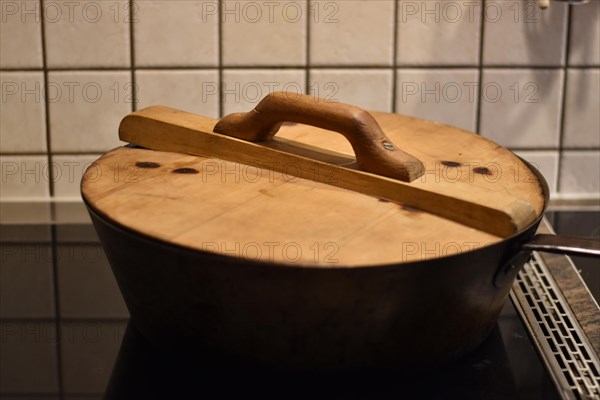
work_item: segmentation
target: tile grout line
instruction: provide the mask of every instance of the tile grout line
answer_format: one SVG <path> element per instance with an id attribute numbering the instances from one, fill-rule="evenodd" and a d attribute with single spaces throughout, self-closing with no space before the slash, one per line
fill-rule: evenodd
<path id="1" fill-rule="evenodd" d="M 483 63 L 484 41 L 485 29 L 486 7 L 486 0 L 482 0 L 482 8 L 480 16 L 480 32 L 479 43 L 478 66 L 478 80 L 479 84 L 477 101 L 476 108 L 476 113 L 475 130 L 477 134 L 481 135 L 481 110 L 482 102 L 483 80 L 484 74 Z"/>
<path id="2" fill-rule="evenodd" d="M 418 64 L 403 64 L 396 67 L 398 69 L 416 69 L 425 70 L 448 69 L 479 69 L 479 64 L 454 64 L 448 65 L 438 64 L 434 65 Z M 256 64 L 258 65 L 234 65 L 224 66 L 223 69 L 242 70 L 279 70 L 302 69 L 306 69 L 306 64 L 278 66 Z M 353 65 L 310 65 L 310 69 L 329 70 L 336 69 L 345 70 L 350 69 L 373 70 L 386 70 L 392 67 L 389 65 L 373 65 L 359 64 Z M 510 70 L 557 70 L 565 68 L 561 65 L 497 65 L 491 64 L 485 66 L 485 69 Z M 218 66 L 203 65 L 193 66 L 135 66 L 136 70 L 154 71 L 173 70 L 219 70 Z M 129 72 L 132 67 L 102 67 L 65 67 L 47 68 L 47 72 L 68 72 L 91 71 L 122 71 Z M 43 72 L 45 68 L 0 68 L 0 72 Z M 600 65 L 588 65 L 580 66 L 574 65 L 569 67 L 570 69 L 585 70 L 596 70 L 600 69 Z"/>
<path id="3" fill-rule="evenodd" d="M 57 250 L 57 242 L 56 225 L 52 223 L 51 227 L 52 269 L 53 292 L 56 341 L 55 347 L 56 357 L 56 375 L 59 398 L 63 398 L 64 394 L 62 347 L 61 342 L 60 313 L 58 289 Z M 45 93 L 48 93 L 48 72 L 46 33 L 45 14 L 44 0 L 40 0 L 40 25 L 41 33 L 44 86 Z M 50 103 L 47 96 L 44 95 L 46 136 L 48 161 L 48 165 L 53 165 L 53 157 L 51 143 L 50 112 Z M 49 191 L 52 199 L 55 193 L 54 182 L 54 168 L 49 168 Z M 53 222 L 56 220 L 56 206 L 53 200 L 50 206 L 50 217 Z"/>
<path id="4" fill-rule="evenodd" d="M 217 36 L 218 44 L 217 48 L 218 54 L 218 64 L 219 106 L 218 110 L 219 118 L 224 117 L 224 91 L 223 84 L 224 86 L 223 77 L 223 17 L 222 19 L 224 5 L 222 0 L 218 0 L 217 23 Z"/>
<path id="5" fill-rule="evenodd" d="M 393 26 L 393 31 L 392 46 L 393 44 L 392 55 L 393 59 L 392 60 L 392 97 L 391 112 L 396 114 L 397 110 L 397 86 L 398 82 L 397 71 L 398 41 L 399 25 L 398 26 L 399 12 L 399 0 L 394 0 L 393 19 L 394 17 Z"/>
<path id="6" fill-rule="evenodd" d="M 138 93 L 137 88 L 136 74 L 135 43 L 135 31 L 134 27 L 135 17 L 135 6 L 136 8 L 135 0 L 129 0 L 129 30 L 130 38 L 129 36 L 130 48 L 130 67 L 131 89 L 131 96 L 132 102 L 131 107 L 131 111 L 135 112 L 137 109 L 138 98 L 137 97 Z"/>
<path id="7" fill-rule="evenodd" d="M 559 144 L 558 145 L 559 153 L 557 163 L 556 192 L 560 194 L 561 186 L 561 182 L 560 175 L 563 162 L 563 156 L 565 148 L 564 145 L 565 124 L 567 97 L 568 71 L 568 67 L 570 60 L 569 56 L 570 50 L 570 42 L 573 18 L 572 7 L 571 5 L 567 5 L 567 13 L 566 17 L 567 21 L 564 55 L 564 64 L 562 70 L 563 71 L 561 108 L 560 117 Z"/>
<path id="8" fill-rule="evenodd" d="M 310 47 L 311 33 L 311 25 L 310 21 L 311 17 L 311 4 L 310 0 L 306 0 L 306 14 L 307 19 L 305 29 L 306 29 L 305 58 L 305 94 L 311 95 L 310 85 L 311 67 L 310 63 L 311 59 L 310 54 L 311 45 Z"/>
<path id="9" fill-rule="evenodd" d="M 49 89 L 48 82 L 48 78 L 49 72 L 47 64 L 47 55 L 46 32 L 44 0 L 40 0 L 40 28 L 42 52 L 42 66 L 44 91 L 47 95 Z M 46 141 L 47 150 L 46 148 L 48 166 L 53 165 L 53 158 L 51 140 L 50 115 L 50 104 L 48 96 L 44 96 L 45 119 Z M 54 168 L 48 168 L 48 185 L 49 195 L 51 199 L 55 196 L 54 180 Z M 55 220 L 55 210 L 53 206 L 51 206 L 51 220 Z"/>

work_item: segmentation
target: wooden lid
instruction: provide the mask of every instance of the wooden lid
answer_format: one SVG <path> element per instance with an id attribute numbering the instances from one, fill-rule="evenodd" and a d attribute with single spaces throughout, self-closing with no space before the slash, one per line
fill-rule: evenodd
<path id="1" fill-rule="evenodd" d="M 248 259 L 286 264 L 337 267 L 386 264 L 429 259 L 466 251 L 500 241 L 500 237 L 404 205 L 307 179 L 220 159 L 126 147 L 120 147 L 104 155 L 86 172 L 82 184 L 82 193 L 88 204 L 105 217 L 140 234 L 184 247 Z M 525 163 L 506 149 L 478 135 L 438 123 L 394 114 L 374 112 L 373 116 L 391 140 L 405 151 L 421 160 L 425 166 L 425 174 L 409 184 L 434 191 L 479 196 L 472 201 L 493 202 L 503 197 L 521 200 L 530 204 L 538 217 L 544 210 L 544 194 L 539 181 Z M 333 132 L 304 125 L 284 125 L 277 136 L 294 140 L 352 156 L 353 149 L 344 137 Z"/>

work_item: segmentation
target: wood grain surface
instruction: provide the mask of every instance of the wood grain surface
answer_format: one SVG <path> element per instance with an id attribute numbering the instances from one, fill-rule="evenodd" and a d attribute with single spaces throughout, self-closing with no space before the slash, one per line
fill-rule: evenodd
<path id="1" fill-rule="evenodd" d="M 499 241 L 499 237 L 399 203 L 326 184 L 328 176 L 316 180 L 215 158 L 123 147 L 107 153 L 86 171 L 81 190 L 88 204 L 112 220 L 142 234 L 186 247 L 245 258 L 291 264 L 337 266 L 374 265 L 428 259 L 468 250 Z M 477 135 L 455 128 L 414 118 L 385 113 L 372 113 L 388 137 L 408 153 L 424 162 L 425 173 L 409 185 L 483 204 L 516 199 L 530 204 L 536 216 L 540 215 L 545 205 L 540 184 L 526 165 L 516 156 L 500 146 Z M 344 137 L 327 130 L 297 124 L 283 126 L 278 134 L 280 146 L 285 146 L 285 140 L 301 141 L 308 148 L 324 149 L 329 162 L 353 163 L 353 148 Z"/>

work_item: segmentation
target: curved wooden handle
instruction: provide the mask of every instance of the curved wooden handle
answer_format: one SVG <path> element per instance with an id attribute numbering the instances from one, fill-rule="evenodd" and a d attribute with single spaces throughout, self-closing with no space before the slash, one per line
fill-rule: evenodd
<path id="1" fill-rule="evenodd" d="M 260 101 L 253 111 L 246 113 L 233 113 L 222 118 L 214 127 L 214 132 L 250 141 L 263 141 L 272 138 L 284 122 L 293 122 L 310 125 L 340 133 L 345 136 L 354 150 L 358 167 L 364 171 L 409 182 L 421 176 L 424 172 L 424 166 L 418 159 L 400 149 L 387 137 L 371 114 L 361 108 L 341 103 L 336 103 L 316 97 L 301 94 L 281 92 L 273 92 Z"/>

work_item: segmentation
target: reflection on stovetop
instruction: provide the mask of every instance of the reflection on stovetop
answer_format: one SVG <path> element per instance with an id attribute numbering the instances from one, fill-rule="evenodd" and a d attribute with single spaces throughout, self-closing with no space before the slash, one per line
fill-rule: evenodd
<path id="1" fill-rule="evenodd" d="M 237 398 L 244 395 L 254 394 L 267 399 L 325 398 L 329 399 L 378 398 L 435 399 L 558 399 L 552 382 L 543 368 L 511 304 L 507 303 L 497 327 L 483 344 L 469 355 L 440 369 L 416 372 L 404 369 L 393 369 L 356 373 L 319 375 L 303 373 L 288 373 L 242 362 L 220 355 L 208 352 L 200 354 L 181 354 L 165 353 L 151 346 L 130 322 L 127 328 L 107 391 L 107 397 L 112 399 L 149 398 L 182 398 L 186 396 L 200 397 L 217 395 L 222 398 Z"/>
<path id="2" fill-rule="evenodd" d="M 185 391 L 192 391 L 195 398 L 218 394 L 221 399 L 231 394 L 255 394 L 265 397 L 357 398 L 482 399 L 552 399 L 559 398 L 549 376 L 541 362 L 513 305 L 508 301 L 491 336 L 474 352 L 442 369 L 409 376 L 404 371 L 392 370 L 350 375 L 326 376 L 292 375 L 232 361 L 223 357 L 193 356 L 166 354 L 150 346 L 128 321 L 128 313 L 92 225 L 0 225 L 1 246 L 0 283 L 0 398 L 103 398 L 106 391 L 107 398 L 176 398 Z M 550 213 L 550 218 L 559 233 L 572 233 L 569 229 L 589 225 L 598 230 L 597 213 Z M 590 283 L 596 281 L 600 286 L 599 270 L 591 268 L 581 273 L 591 276 L 587 286 L 597 295 L 599 288 Z M 591 233 L 575 233 L 583 237 Z"/>
<path id="3" fill-rule="evenodd" d="M 80 396 L 102 398 L 126 328 L 129 315 L 97 237 L 91 224 L 79 225 L 0 225 L 0 397 L 5 398 L 68 398 Z"/>

